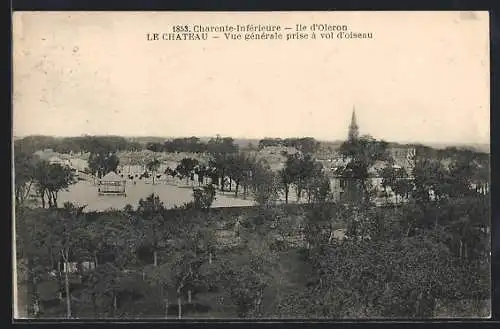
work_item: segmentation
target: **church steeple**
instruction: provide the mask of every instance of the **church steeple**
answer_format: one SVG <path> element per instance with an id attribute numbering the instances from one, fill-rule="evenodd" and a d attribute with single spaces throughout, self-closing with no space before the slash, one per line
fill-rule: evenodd
<path id="1" fill-rule="evenodd" d="M 359 128 L 357 124 L 356 119 L 355 108 L 353 107 L 351 122 L 349 126 L 349 130 L 348 137 L 349 140 L 354 140 L 358 138 L 359 134 Z"/>

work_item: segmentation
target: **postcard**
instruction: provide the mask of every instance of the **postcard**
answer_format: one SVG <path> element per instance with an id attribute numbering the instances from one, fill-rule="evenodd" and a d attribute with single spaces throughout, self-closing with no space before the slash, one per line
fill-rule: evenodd
<path id="1" fill-rule="evenodd" d="M 13 13 L 13 203 L 14 319 L 234 319 L 315 320 L 489 318 L 491 313 L 490 234 L 490 102 L 489 17 L 487 12 L 336 12 L 21 12 Z"/>

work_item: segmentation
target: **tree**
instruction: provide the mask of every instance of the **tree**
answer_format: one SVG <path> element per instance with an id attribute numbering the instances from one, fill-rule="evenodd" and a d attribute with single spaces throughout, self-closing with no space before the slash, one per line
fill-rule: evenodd
<path id="1" fill-rule="evenodd" d="M 488 240 L 488 230 L 489 224 L 488 220 L 490 213 L 488 205 L 488 198 L 484 196 L 470 196 L 457 199 L 450 199 L 447 205 L 448 212 L 441 217 L 440 222 L 449 238 L 450 249 L 454 251 L 456 256 L 460 259 L 466 261 L 484 259 L 488 249 L 490 248 L 488 244 L 483 243 Z"/>
<path id="2" fill-rule="evenodd" d="M 225 185 L 224 181 L 227 174 L 229 162 L 228 161 L 229 155 L 222 153 L 214 153 L 211 160 L 209 162 L 209 167 L 212 173 L 212 182 L 216 185 L 220 186 L 221 191 L 225 191 Z"/>
<path id="3" fill-rule="evenodd" d="M 267 236 L 255 239 L 250 239 L 246 242 L 249 244 L 241 253 L 235 254 L 225 254 L 210 263 L 204 263 L 198 270 L 199 276 L 203 278 L 206 286 L 216 291 L 227 299 L 232 305 L 236 306 L 237 315 L 240 317 L 261 317 L 265 311 L 265 295 L 266 289 L 269 289 L 273 280 L 272 271 L 276 265 L 277 259 L 270 250 L 270 244 Z"/>
<path id="4" fill-rule="evenodd" d="M 230 180 L 230 184 L 229 188 L 231 191 L 231 181 L 234 181 L 235 185 L 235 196 L 238 196 L 239 189 L 240 185 L 244 185 L 243 186 L 245 196 L 247 187 L 255 160 L 255 159 L 243 152 L 236 154 L 231 154 L 225 159 L 219 161 L 225 161 L 225 164 L 219 165 L 219 168 L 227 168 L 227 173 Z"/>
<path id="5" fill-rule="evenodd" d="M 66 166 L 62 166 L 58 164 L 51 164 L 49 167 L 48 178 L 46 188 L 48 193 L 47 194 L 49 202 L 49 205 L 52 205 L 57 208 L 58 206 L 57 202 L 58 196 L 58 192 L 61 190 L 67 189 L 70 185 L 76 183 L 76 179 L 74 174 L 74 170 Z"/>
<path id="6" fill-rule="evenodd" d="M 408 198 L 414 186 L 410 179 L 409 179 L 408 175 L 404 169 L 402 168 L 401 168 L 396 171 L 396 175 L 397 179 L 396 180 L 391 188 L 394 192 L 397 198 L 398 195 L 401 199 L 404 197 Z"/>
<path id="7" fill-rule="evenodd" d="M 83 207 L 77 207 L 70 203 L 65 203 L 64 208 L 58 209 L 47 219 L 51 234 L 48 242 L 51 247 L 63 262 L 64 289 L 66 301 L 66 314 L 67 318 L 72 318 L 72 313 L 70 282 L 70 273 L 69 267 L 71 262 L 80 258 L 83 252 L 80 244 L 82 240 L 84 223 L 83 211 Z"/>
<path id="8" fill-rule="evenodd" d="M 98 267 L 93 271 L 85 275 L 84 283 L 86 292 L 91 298 L 91 299 L 95 315 L 98 309 L 105 312 L 113 317 L 117 317 L 118 307 L 118 297 L 123 288 L 124 275 L 122 271 L 111 263 L 107 263 Z"/>
<path id="9" fill-rule="evenodd" d="M 206 166 L 204 164 L 200 164 L 195 168 L 195 172 L 197 176 L 199 186 L 203 185 L 205 176 L 208 174 L 208 170 Z"/>
<path id="10" fill-rule="evenodd" d="M 298 166 L 299 166 L 296 156 L 288 155 L 284 166 L 279 172 L 279 177 L 281 181 L 284 190 L 285 196 L 285 203 L 288 204 L 288 200 L 289 192 L 291 184 L 295 182 L 297 179 L 299 169 Z"/>
<path id="11" fill-rule="evenodd" d="M 190 178 L 194 173 L 195 167 L 199 164 L 198 160 L 191 158 L 183 158 L 180 162 L 176 168 L 176 172 L 177 172 L 182 176 L 186 178 L 186 183 L 188 183 Z"/>
<path id="12" fill-rule="evenodd" d="M 158 266 L 153 267 L 148 274 L 148 280 L 155 288 L 159 288 L 160 296 L 160 300 L 164 309 L 164 318 L 167 319 L 168 317 L 168 312 L 171 300 L 168 294 L 168 288 L 173 285 L 174 277 L 173 279 L 174 273 L 172 269 L 172 260 L 170 257 L 168 261 Z"/>
<path id="13" fill-rule="evenodd" d="M 263 294 L 267 284 L 267 277 L 263 277 L 258 271 L 254 270 L 250 264 L 245 264 L 238 269 L 231 277 L 229 281 L 229 289 L 231 298 L 237 307 L 238 316 L 242 317 L 253 316 L 258 316 L 262 311 L 261 307 L 263 299 Z"/>
<path id="14" fill-rule="evenodd" d="M 381 170 L 382 182 L 386 198 L 389 196 L 387 189 L 389 187 L 396 197 L 396 203 L 398 202 L 397 197 L 400 196 L 401 198 L 408 197 L 413 188 L 413 184 L 409 177 L 409 176 L 405 169 L 388 165 Z"/>
<path id="15" fill-rule="evenodd" d="M 178 254 L 176 259 L 172 266 L 174 274 L 173 277 L 173 283 L 176 288 L 177 295 L 178 313 L 178 319 L 182 319 L 182 296 L 185 292 L 185 288 L 189 286 L 190 281 L 196 280 L 196 272 L 194 268 L 193 268 L 196 264 L 196 255 L 192 251 L 188 251 L 181 254 Z"/>
<path id="16" fill-rule="evenodd" d="M 308 181 L 311 179 L 315 172 L 315 164 L 314 160 L 310 154 L 306 154 L 303 156 L 295 157 L 296 174 L 294 182 L 296 187 L 297 201 L 300 201 L 302 194 L 302 192 L 306 186 Z"/>
<path id="17" fill-rule="evenodd" d="M 486 207 L 480 205 L 479 201 L 471 201 L 452 208 L 447 204 L 430 204 L 423 214 L 419 214 L 414 204 L 408 204 L 401 207 L 398 212 L 385 208 L 361 207 L 358 211 L 357 229 L 341 243 L 328 243 L 328 223 L 332 223 L 332 215 L 339 215 L 342 211 L 328 211 L 326 205 L 318 205 L 308 219 L 306 230 L 310 247 L 308 251 L 308 259 L 315 274 L 310 275 L 311 280 L 307 285 L 311 288 L 312 300 L 319 299 L 321 302 L 308 309 L 311 314 L 328 317 L 414 317 L 419 318 L 432 316 L 437 298 L 452 300 L 471 298 L 475 300 L 488 298 L 481 294 L 489 290 L 483 279 L 487 266 L 478 264 L 474 261 L 460 264 L 459 259 L 477 260 L 484 259 L 479 252 L 472 257 L 473 250 L 488 250 L 486 246 L 477 241 L 487 241 L 485 225 L 478 223 L 477 228 L 472 230 L 471 221 L 461 214 L 469 213 L 476 218 L 487 219 Z M 417 229 L 410 235 L 404 234 L 407 218 L 416 219 Z M 446 218 L 454 224 L 448 228 L 456 233 L 453 241 L 443 229 L 447 224 Z M 426 217 L 431 217 L 431 222 L 435 215 L 439 216 L 440 226 L 428 225 L 424 222 Z M 475 283 L 470 282 L 473 277 L 482 278 Z M 472 232 L 477 238 L 467 238 Z M 470 243 L 476 247 L 464 247 Z M 412 272 L 407 268 L 418 268 Z M 321 307 L 325 302 L 329 308 Z M 464 236 L 463 242 L 458 241 Z"/>
<path id="18" fill-rule="evenodd" d="M 126 151 L 137 152 L 139 152 L 143 150 L 143 145 L 138 142 L 129 142 L 126 148 Z"/>
<path id="19" fill-rule="evenodd" d="M 310 154 L 303 155 L 296 153 L 298 154 L 288 155 L 283 169 L 279 171 L 279 175 L 285 194 L 285 202 L 288 203 L 288 195 L 291 184 L 295 184 L 297 196 L 297 201 L 300 201 L 301 195 L 302 197 L 302 192 L 306 185 L 308 181 L 312 178 L 313 172 L 315 168 L 315 164 L 314 160 Z"/>
<path id="20" fill-rule="evenodd" d="M 217 243 L 214 232 L 213 227 L 205 226 L 201 227 L 196 228 L 194 237 L 196 246 L 197 246 L 196 251 L 200 256 L 207 261 L 210 266 L 213 262 L 214 254 L 216 250 Z"/>
<path id="21" fill-rule="evenodd" d="M 79 238 L 87 251 L 89 259 L 92 259 L 95 267 L 107 262 L 114 262 L 116 266 L 125 266 L 126 264 L 133 263 L 131 255 L 134 254 L 135 250 L 141 241 L 140 238 L 144 230 L 138 225 L 138 221 L 131 210 L 127 211 L 122 211 L 106 212 L 100 216 L 105 216 L 104 220 L 87 220 L 84 231 L 85 235 Z M 87 213 L 87 217 L 95 216 Z"/>
<path id="22" fill-rule="evenodd" d="M 166 234 L 168 233 L 165 229 L 165 223 L 163 215 L 165 208 L 158 196 L 152 194 L 144 200 L 140 198 L 137 210 L 137 213 L 142 217 L 143 221 L 142 221 L 144 236 L 143 235 L 144 242 L 151 245 L 153 249 L 153 262 L 154 266 L 158 266 L 158 252 L 160 249 L 160 242 L 164 240 Z"/>
<path id="23" fill-rule="evenodd" d="M 421 204 L 426 204 L 432 201 L 431 197 L 434 195 L 434 200 L 438 201 L 440 198 L 445 197 L 449 184 L 448 180 L 449 176 L 447 175 L 446 170 L 441 162 L 439 161 L 428 158 L 422 158 L 417 160 L 411 174 L 414 178 L 414 183 L 415 187 L 413 194 L 416 201 Z"/>
<path id="24" fill-rule="evenodd" d="M 215 186 L 219 186 L 219 174 L 216 168 L 213 167 L 212 168 L 210 163 L 210 167 L 207 168 L 207 172 L 208 176 L 210 179 L 210 184 L 214 185 Z M 220 189 L 223 190 L 223 188 Z"/>
<path id="25" fill-rule="evenodd" d="M 460 152 L 455 157 L 449 166 L 450 186 L 449 195 L 452 197 L 466 197 L 475 193 L 472 187 L 476 177 L 482 175 L 487 177 L 481 181 L 488 181 L 487 175 L 484 175 L 481 169 L 476 155 L 471 152 Z"/>
<path id="26" fill-rule="evenodd" d="M 231 299 L 237 308 L 238 317 L 261 317 L 264 312 L 264 300 L 266 289 L 270 288 L 273 280 L 272 273 L 278 260 L 275 254 L 271 252 L 269 235 L 263 235 L 259 237 L 253 237 L 246 242 L 248 251 L 231 260 L 234 265 L 226 271 L 225 275 L 227 284 L 227 290 Z"/>
<path id="27" fill-rule="evenodd" d="M 311 195 L 313 202 L 326 203 L 331 197 L 331 192 L 330 179 L 324 174 L 319 176 L 315 176 L 311 185 L 310 186 L 310 190 L 309 195 Z"/>
<path id="28" fill-rule="evenodd" d="M 279 138 L 263 138 L 265 139 L 260 140 L 258 144 L 258 149 L 260 150 L 266 147 L 278 146 L 282 146 L 283 145 L 283 141 Z"/>
<path id="29" fill-rule="evenodd" d="M 27 289 L 26 303 L 28 315 L 38 317 L 40 313 L 40 301 L 39 286 L 47 272 L 54 268 L 55 259 L 49 244 L 47 242 L 49 237 L 53 237 L 45 219 L 49 216 L 48 209 L 31 209 L 21 206 L 15 208 L 16 250 L 17 286 L 26 285 Z"/>
<path id="30" fill-rule="evenodd" d="M 289 195 L 290 187 L 293 181 L 289 171 L 286 166 L 285 168 L 283 168 L 278 172 L 279 178 L 283 188 L 285 196 L 285 203 L 288 204 Z"/>
<path id="31" fill-rule="evenodd" d="M 254 196 L 255 200 L 259 205 L 267 207 L 275 203 L 278 199 L 278 188 L 280 184 L 279 177 L 272 172 L 269 167 L 261 163 L 256 166 L 256 167 L 253 173 L 252 178 L 252 187 L 254 192 Z"/>
<path id="32" fill-rule="evenodd" d="M 146 145 L 146 149 L 156 153 L 157 152 L 162 152 L 164 148 L 162 144 L 160 143 L 149 143 Z"/>
<path id="33" fill-rule="evenodd" d="M 331 192 L 330 181 L 324 172 L 321 163 L 317 162 L 314 162 L 314 165 L 310 173 L 306 179 L 306 187 L 308 199 L 308 203 L 315 202 L 326 202 L 330 196 Z"/>
<path id="34" fill-rule="evenodd" d="M 197 188 L 193 189 L 194 207 L 197 209 L 209 209 L 215 200 L 216 198 L 216 191 L 212 184 L 205 186 L 202 188 Z"/>
<path id="35" fill-rule="evenodd" d="M 50 172 L 49 163 L 43 160 L 36 163 L 34 170 L 34 177 L 36 188 L 37 193 L 41 200 L 42 204 L 42 208 L 45 208 L 45 198 L 47 189 L 49 170 Z"/>
<path id="36" fill-rule="evenodd" d="M 378 141 L 369 136 L 363 136 L 360 138 L 350 139 L 343 143 L 340 148 L 340 152 L 343 158 L 349 162 L 339 171 L 347 189 L 347 194 L 351 201 L 361 200 L 368 203 L 370 195 L 368 182 L 369 176 L 369 169 L 374 165 L 376 161 L 388 161 L 390 157 L 387 150 L 388 144 L 384 141 Z"/>
<path id="37" fill-rule="evenodd" d="M 433 315 L 437 298 L 456 299 L 464 292 L 461 281 L 465 274 L 445 246 L 433 232 L 424 232 L 412 237 L 406 237 L 385 235 L 384 239 L 349 239 L 341 243 L 326 245 L 317 238 L 308 253 L 308 259 L 314 271 L 311 275 L 310 287 L 316 292 L 315 296 L 328 304 L 328 309 L 312 307 L 311 313 L 318 313 L 322 316 L 339 318 L 384 317 L 427 318 Z M 385 225 L 383 220 L 379 225 Z"/>
<path id="38" fill-rule="evenodd" d="M 207 152 L 211 155 L 211 159 L 209 162 L 209 166 L 212 170 L 214 179 L 216 175 L 220 180 L 220 184 L 215 184 L 219 186 L 223 192 L 225 188 L 224 182 L 228 173 L 229 163 L 232 156 L 238 154 L 239 149 L 238 145 L 234 144 L 234 140 L 229 137 L 224 137 L 218 136 L 215 138 L 211 138 L 207 144 Z"/>
<path id="39" fill-rule="evenodd" d="M 283 141 L 283 145 L 287 146 L 288 147 L 293 147 L 300 151 L 304 154 L 312 154 L 317 151 L 320 145 L 320 143 L 313 138 L 311 137 L 305 137 L 303 138 L 288 138 Z"/>
<path id="40" fill-rule="evenodd" d="M 152 179 L 153 177 L 152 183 L 154 186 L 155 182 L 155 177 L 157 172 L 160 167 L 161 164 L 160 161 L 155 158 L 156 159 L 151 160 L 147 165 L 147 170 L 151 171 L 152 173 Z"/>
<path id="41" fill-rule="evenodd" d="M 388 165 L 383 168 L 382 168 L 380 172 L 380 176 L 382 177 L 382 181 L 381 184 L 384 190 L 384 194 L 386 198 L 386 203 L 389 195 L 388 190 L 388 188 L 394 187 L 396 179 L 395 171 L 392 165 Z"/>
<path id="42" fill-rule="evenodd" d="M 201 142 L 199 138 L 192 136 L 194 137 L 182 138 L 175 138 L 165 142 L 162 148 L 167 152 L 176 152 L 197 153 L 201 153 L 207 151 L 207 144 Z"/>
<path id="43" fill-rule="evenodd" d="M 68 188 L 72 184 L 76 183 L 74 172 L 71 168 L 57 164 L 52 164 L 45 161 L 41 161 L 37 163 L 34 172 L 34 179 L 36 183 L 36 187 L 42 201 L 42 207 L 45 207 L 45 196 L 47 196 L 48 202 L 50 207 L 58 207 L 57 203 L 58 193 L 60 191 Z"/>
<path id="44" fill-rule="evenodd" d="M 160 161 L 156 159 L 156 155 L 152 160 L 148 162 L 146 166 L 148 170 L 152 172 L 153 178 L 152 184 L 154 185 L 154 180 L 157 172 L 160 167 L 161 163 Z M 160 143 L 149 143 L 146 147 L 147 150 L 151 151 L 155 154 L 164 150 L 164 146 Z"/>
<path id="45" fill-rule="evenodd" d="M 176 177 L 177 173 L 178 174 L 176 170 L 174 170 L 169 167 L 168 166 L 164 172 L 164 174 L 168 175 L 172 177 L 172 179 Z"/>
<path id="46" fill-rule="evenodd" d="M 54 147 L 57 143 L 57 139 L 55 137 L 51 136 L 31 135 L 14 141 L 14 149 L 21 150 L 27 154 L 32 154 L 39 150 L 54 149 Z"/>
<path id="47" fill-rule="evenodd" d="M 23 152 L 19 149 L 14 151 L 14 180 L 16 208 L 22 206 L 27 198 L 29 197 L 31 189 L 33 185 L 34 179 L 34 173 L 36 164 L 34 156 Z"/>
<path id="48" fill-rule="evenodd" d="M 100 151 L 102 152 L 91 153 L 89 157 L 88 164 L 90 170 L 92 174 L 100 178 L 112 171 L 116 171 L 119 164 L 119 160 L 116 153 L 110 152 Z"/>
<path id="49" fill-rule="evenodd" d="M 156 281 L 166 288 L 169 287 L 175 290 L 177 296 L 178 319 L 182 318 L 182 298 L 187 296 L 187 302 L 191 304 L 193 291 L 198 291 L 203 279 L 200 275 L 199 269 L 203 262 L 211 259 L 211 255 L 206 256 L 207 252 L 212 253 L 214 246 L 214 242 L 208 241 L 209 237 L 209 230 L 203 228 L 204 223 L 197 209 L 188 208 L 177 218 L 181 221 L 176 226 L 177 230 L 176 235 L 176 241 L 168 255 L 166 263 L 157 269 L 155 268 Z M 162 293 L 162 297 L 167 304 L 169 298 Z"/>
<path id="50" fill-rule="evenodd" d="M 255 169 L 258 165 L 258 161 L 255 155 L 247 154 L 245 154 L 242 171 L 242 182 L 241 182 L 243 189 L 243 197 L 245 200 L 248 194 L 248 190 L 251 184 L 252 178 L 254 174 Z"/>

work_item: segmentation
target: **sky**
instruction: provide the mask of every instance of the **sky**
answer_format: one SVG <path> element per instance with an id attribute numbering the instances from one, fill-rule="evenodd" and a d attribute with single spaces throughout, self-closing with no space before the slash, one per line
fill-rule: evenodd
<path id="1" fill-rule="evenodd" d="M 150 136 L 213 136 L 217 134 L 239 138 L 288 137 L 310 136 L 322 140 L 345 139 L 352 111 L 355 106 L 360 133 L 391 141 L 473 143 L 490 143 L 488 12 L 350 12 L 240 13 L 28 12 L 15 12 L 13 19 L 13 135 L 20 136 L 37 134 L 61 136 L 95 135 Z M 249 24 L 293 26 L 298 22 L 307 26 L 313 23 L 346 24 L 352 32 L 371 32 L 374 38 L 357 40 L 227 41 L 222 38 L 203 41 L 147 41 L 146 34 L 170 32 L 175 24 Z"/>

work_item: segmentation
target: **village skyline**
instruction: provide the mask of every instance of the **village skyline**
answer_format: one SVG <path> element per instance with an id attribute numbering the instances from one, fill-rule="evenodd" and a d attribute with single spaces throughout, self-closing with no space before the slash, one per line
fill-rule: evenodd
<path id="1" fill-rule="evenodd" d="M 131 135 L 123 134 L 119 135 L 115 134 L 99 134 L 61 135 L 39 134 L 27 134 L 29 135 L 17 136 L 13 136 L 13 141 L 29 137 L 40 136 L 55 138 L 59 139 L 68 138 L 73 138 L 85 136 L 111 136 L 122 137 L 129 140 L 138 140 L 144 142 L 159 142 L 179 138 L 184 138 L 197 137 L 202 141 L 206 141 L 217 136 L 229 137 L 234 139 L 236 144 L 242 145 L 251 143 L 255 145 L 261 140 L 266 138 L 275 139 L 300 138 L 310 137 L 314 138 L 319 142 L 330 144 L 340 144 L 347 139 L 346 137 L 342 138 L 320 139 L 310 135 L 306 136 L 266 136 L 250 138 L 243 136 L 227 136 L 220 134 L 214 134 L 210 136 L 184 135 L 179 136 L 167 135 Z M 376 136 L 373 136 L 368 133 L 363 135 L 369 135 L 378 140 L 383 140 L 389 143 L 401 145 L 423 145 L 439 149 L 450 147 L 468 148 L 480 151 L 485 153 L 489 153 L 491 144 L 489 141 L 483 143 L 479 142 L 464 142 L 428 141 L 428 142 L 404 140 L 390 140 Z"/>

